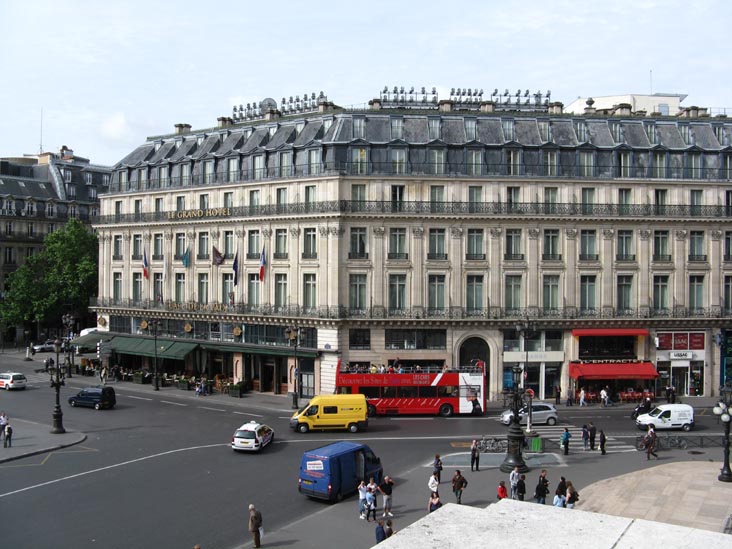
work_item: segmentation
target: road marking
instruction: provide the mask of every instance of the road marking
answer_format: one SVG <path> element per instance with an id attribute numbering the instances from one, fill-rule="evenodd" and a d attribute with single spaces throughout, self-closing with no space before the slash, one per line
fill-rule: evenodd
<path id="1" fill-rule="evenodd" d="M 162 403 L 178 406 L 187 406 L 187 404 L 180 403 L 168 401 L 162 400 L 159 401 Z"/>
<path id="2" fill-rule="evenodd" d="M 197 408 L 202 409 L 208 410 L 212 411 L 223 412 L 227 411 L 224 409 L 214 408 L 210 407 L 200 406 Z"/>
<path id="3" fill-rule="evenodd" d="M 148 401 L 152 401 L 153 400 L 152 398 L 148 398 L 135 396 L 129 395 L 125 395 L 125 397 L 133 399 Z"/>
<path id="4" fill-rule="evenodd" d="M 216 444 L 197 446 L 172 450 L 138 458 L 124 462 L 103 467 L 75 474 L 19 489 L 13 491 L 0 494 L 0 498 L 2 498 L 39 488 L 88 475 L 152 459 L 191 450 L 204 449 L 225 446 L 230 446 L 230 443 L 224 443 L 222 444 Z"/>
<path id="5" fill-rule="evenodd" d="M 233 411 L 234 414 L 250 416 L 255 417 L 260 417 L 258 418 L 265 417 L 262 415 L 255 414 L 242 412 L 237 411 Z"/>

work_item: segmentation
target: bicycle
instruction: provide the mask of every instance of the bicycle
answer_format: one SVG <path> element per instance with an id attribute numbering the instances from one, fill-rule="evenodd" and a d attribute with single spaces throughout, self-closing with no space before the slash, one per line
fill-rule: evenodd
<path id="1" fill-rule="evenodd" d="M 660 447 L 669 449 L 672 448 L 686 449 L 688 446 L 688 442 L 683 438 L 679 436 L 669 436 L 664 438 L 666 439 L 659 439 L 659 441 L 664 440 Z"/>
<path id="2" fill-rule="evenodd" d="M 478 442 L 478 447 L 480 452 L 503 452 L 507 451 L 508 445 L 508 441 L 505 439 L 501 439 L 493 437 L 484 437 Z"/>

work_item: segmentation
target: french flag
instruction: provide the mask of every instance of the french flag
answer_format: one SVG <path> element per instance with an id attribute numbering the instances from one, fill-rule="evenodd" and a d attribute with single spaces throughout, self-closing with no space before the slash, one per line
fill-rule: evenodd
<path id="1" fill-rule="evenodd" d="M 260 281 L 263 281 L 264 279 L 266 264 L 266 248 L 264 245 L 260 256 L 260 260 L 259 277 Z"/>
<path id="2" fill-rule="evenodd" d="M 146 250 L 144 250 L 142 268 L 143 266 L 143 274 L 144 278 L 149 280 L 149 265 L 146 253 Z"/>

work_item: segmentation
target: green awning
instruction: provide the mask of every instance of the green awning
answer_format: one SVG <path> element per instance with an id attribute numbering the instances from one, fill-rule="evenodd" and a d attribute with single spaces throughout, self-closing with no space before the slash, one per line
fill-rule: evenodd
<path id="1" fill-rule="evenodd" d="M 92 348 L 96 348 L 96 344 L 100 341 L 112 338 L 112 336 L 106 331 L 102 332 L 96 331 L 98 332 L 92 332 L 79 337 L 71 341 L 71 345 L 79 347 Z"/>
<path id="2" fill-rule="evenodd" d="M 167 341 L 162 341 L 158 340 L 158 357 L 160 357 L 177 360 L 184 360 L 188 354 L 198 347 L 197 343 L 182 342 L 178 341 L 173 342 Z"/>
<path id="3" fill-rule="evenodd" d="M 136 349 L 146 340 L 140 338 L 120 336 L 118 335 L 113 338 L 110 345 L 113 351 L 122 354 L 137 354 Z"/>
<path id="4" fill-rule="evenodd" d="M 278 346 L 269 346 L 265 347 L 242 343 L 230 343 L 209 341 L 200 343 L 201 348 L 205 350 L 215 350 L 225 352 L 233 352 L 263 355 L 290 356 L 294 356 L 294 347 Z M 298 348 L 297 353 L 297 357 L 316 358 L 319 352 L 311 350 L 305 350 Z"/>

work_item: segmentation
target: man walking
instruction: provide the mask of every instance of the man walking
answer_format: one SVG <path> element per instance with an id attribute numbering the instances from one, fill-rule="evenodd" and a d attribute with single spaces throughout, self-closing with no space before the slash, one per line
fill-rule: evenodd
<path id="1" fill-rule="evenodd" d="M 3 411 L 1 412 L 0 413 L 0 439 L 1 441 L 4 436 L 5 430 L 5 426 L 6 426 L 8 422 L 8 418 L 5 412 Z"/>
<path id="2" fill-rule="evenodd" d="M 563 432 L 561 436 L 561 440 L 564 452 L 564 456 L 569 454 L 569 440 L 572 436 L 568 429 L 568 428 L 565 427 Z"/>
<path id="3" fill-rule="evenodd" d="M 650 456 L 653 455 L 657 460 L 659 456 L 655 453 L 656 439 L 656 435 L 655 431 L 652 426 L 649 426 L 648 432 L 645 438 L 647 460 L 650 460 Z"/>
<path id="4" fill-rule="evenodd" d="M 379 492 L 383 495 L 383 517 L 390 516 L 388 517 L 393 517 L 392 511 L 392 493 L 394 484 L 390 476 L 386 475 L 383 480 L 383 481 L 378 487 Z"/>
<path id="5" fill-rule="evenodd" d="M 593 422 L 590 422 L 588 427 L 589 435 L 590 450 L 593 451 L 595 450 L 596 433 L 597 433 L 596 427 L 594 426 Z"/>
<path id="6" fill-rule="evenodd" d="M 520 478 L 519 468 L 516 466 L 509 476 L 509 480 L 511 491 L 511 499 L 518 499 L 517 489 Z"/>
<path id="7" fill-rule="evenodd" d="M 600 430 L 599 445 L 600 450 L 602 455 L 606 455 L 606 436 L 603 430 Z"/>
<path id="8" fill-rule="evenodd" d="M 252 536 L 255 548 L 261 547 L 261 541 L 262 517 L 261 513 L 257 510 L 253 504 L 249 504 L 249 524 L 248 529 Z"/>
<path id="9" fill-rule="evenodd" d="M 13 429 L 8 421 L 6 425 L 5 424 L 4 433 L 5 436 L 4 440 L 3 445 L 6 449 L 12 447 L 12 439 Z"/>
<path id="10" fill-rule="evenodd" d="M 546 500 L 546 496 L 549 492 L 548 485 L 549 487 L 549 482 L 547 478 L 547 472 L 544 468 L 540 474 L 534 495 L 535 499 L 538 504 L 545 504 Z"/>

